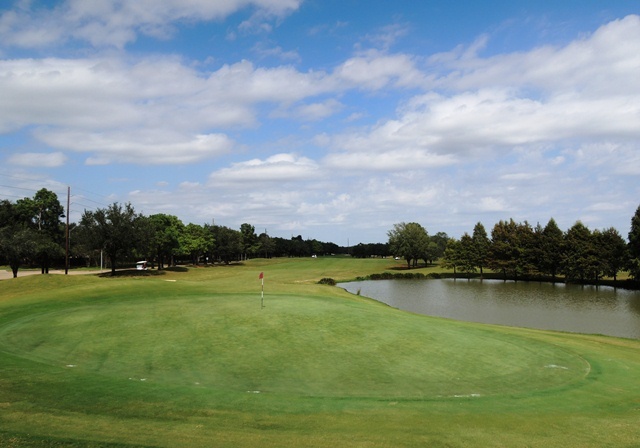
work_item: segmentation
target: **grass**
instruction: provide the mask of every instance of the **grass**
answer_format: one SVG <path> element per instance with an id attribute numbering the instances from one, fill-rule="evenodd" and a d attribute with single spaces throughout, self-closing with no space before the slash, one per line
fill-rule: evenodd
<path id="1" fill-rule="evenodd" d="M 0 446 L 31 447 L 243 446 L 302 447 L 393 447 L 406 446 L 577 447 L 636 446 L 640 435 L 640 341 L 464 323 L 403 312 L 316 282 L 324 277 L 346 280 L 402 266 L 393 260 L 359 260 L 339 258 L 252 260 L 240 265 L 192 268 L 140 276 L 32 276 L 0 282 Z M 265 273 L 265 308 L 260 307 L 260 271 Z"/>

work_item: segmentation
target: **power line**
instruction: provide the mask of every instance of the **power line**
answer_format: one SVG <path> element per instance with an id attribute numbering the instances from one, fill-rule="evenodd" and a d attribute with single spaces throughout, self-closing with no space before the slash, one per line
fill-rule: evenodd
<path id="1" fill-rule="evenodd" d="M 24 190 L 26 191 L 37 192 L 38 190 L 28 188 L 18 187 L 13 186 L 5 185 L 0 184 L 0 187 L 2 187 L 14 189 Z"/>
<path id="2" fill-rule="evenodd" d="M 103 206 L 108 207 L 108 205 L 91 199 L 84 196 L 78 195 L 72 195 L 72 197 L 77 197 L 87 201 L 92 202 L 99 205 Z M 75 202 L 73 203 L 77 203 L 79 202 Z"/>
<path id="3" fill-rule="evenodd" d="M 19 199 L 23 198 L 23 196 L 15 195 L 10 194 L 0 193 L 0 196 L 5 197 L 6 197 L 21 198 Z"/>
<path id="4" fill-rule="evenodd" d="M 89 191 L 90 190 L 83 189 L 79 187 L 73 186 L 74 190 L 78 190 L 83 191 L 87 193 L 92 194 L 92 195 L 101 197 L 106 198 L 104 195 Z"/>

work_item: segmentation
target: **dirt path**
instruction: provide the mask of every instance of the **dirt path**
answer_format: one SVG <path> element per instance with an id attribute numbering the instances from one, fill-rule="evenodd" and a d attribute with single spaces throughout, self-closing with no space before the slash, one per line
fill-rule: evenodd
<path id="1" fill-rule="evenodd" d="M 30 275 L 40 275 L 42 271 L 38 270 L 26 270 L 20 269 L 18 272 L 18 277 L 22 277 Z M 85 270 L 81 271 L 73 270 L 69 270 L 69 275 L 78 275 L 97 274 L 101 273 L 98 271 L 87 271 Z M 13 279 L 13 273 L 9 270 L 0 270 L 0 280 Z M 64 270 L 50 270 L 48 274 L 60 275 L 64 275 Z"/>

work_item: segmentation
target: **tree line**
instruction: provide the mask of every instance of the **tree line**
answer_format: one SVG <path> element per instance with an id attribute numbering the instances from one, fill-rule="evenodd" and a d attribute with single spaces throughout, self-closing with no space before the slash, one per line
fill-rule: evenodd
<path id="1" fill-rule="evenodd" d="M 604 276 L 616 280 L 619 272 L 626 271 L 636 280 L 640 279 L 640 206 L 632 218 L 627 242 L 614 227 L 593 231 L 579 221 L 566 231 L 561 230 L 552 217 L 544 227 L 538 224 L 534 227 L 526 221 L 521 223 L 510 220 L 502 220 L 495 224 L 489 236 L 483 224 L 478 221 L 471 234 L 465 232 L 460 239 L 448 238 L 441 254 L 424 227 L 417 223 L 398 223 L 388 232 L 390 253 L 406 259 L 408 268 L 416 267 L 418 260 L 425 260 L 426 265 L 438 255 L 442 266 L 467 275 L 478 273 L 483 276 L 485 268 L 502 274 L 504 278 L 523 279 L 538 277 L 550 277 L 554 280 L 561 275 L 567 281 L 590 282 L 598 283 Z"/>
<path id="2" fill-rule="evenodd" d="M 627 271 L 636 279 L 640 279 L 640 206 L 632 218 L 627 242 L 615 228 L 592 231 L 579 221 L 564 233 L 552 218 L 545 226 L 516 222 L 512 219 L 496 223 L 489 236 L 481 222 L 476 224 L 471 234 L 465 232 L 460 239 L 450 238 L 443 231 L 430 236 L 423 226 L 415 222 L 395 224 L 388 233 L 388 243 L 358 244 L 351 249 L 313 239 L 304 240 L 300 235 L 287 239 L 269 236 L 266 232 L 256 234 L 254 225 L 243 223 L 239 230 L 212 224 L 185 224 L 176 216 L 161 213 L 148 216 L 136 212 L 131 204 L 114 203 L 104 208 L 84 212 L 79 223 L 70 224 L 68 229 L 63 222 L 64 210 L 55 193 L 43 188 L 31 198 L 26 197 L 15 202 L 0 200 L 0 264 L 9 264 L 15 278 L 21 265 L 37 266 L 46 274 L 52 265 L 60 266 L 70 259 L 74 265 L 97 265 L 99 259 L 105 257 L 113 273 L 120 264 L 142 259 L 153 262 L 160 269 L 180 263 L 225 263 L 255 257 L 297 257 L 349 253 L 355 257 L 394 256 L 405 259 L 408 269 L 417 266 L 421 259 L 428 265 L 438 260 L 443 266 L 468 275 L 489 269 L 502 274 L 505 278 L 524 279 L 538 276 L 563 277 L 569 281 L 597 282 L 603 277 L 617 278 L 618 272 Z"/>
<path id="3" fill-rule="evenodd" d="M 177 216 L 160 213 L 147 216 L 136 212 L 131 203 L 121 204 L 117 203 L 91 211 L 85 210 L 79 223 L 69 224 L 67 252 L 67 226 L 62 220 L 65 214 L 56 194 L 46 189 L 41 189 L 31 198 L 24 198 L 13 202 L 6 200 L 0 201 L 0 264 L 9 264 L 15 278 L 21 266 L 39 266 L 43 273 L 48 273 L 51 266 L 66 264 L 66 254 L 74 265 L 96 265 L 103 256 L 113 272 L 121 264 L 143 259 L 152 262 L 160 269 L 182 262 L 194 264 L 219 262 L 224 263 L 255 257 L 298 257 L 346 253 L 347 249 L 330 242 L 323 242 L 313 239 L 303 239 L 300 235 L 287 239 L 269 236 L 266 232 L 256 234 L 254 226 L 244 222 L 238 231 L 225 226 L 203 224 L 184 224 Z"/>

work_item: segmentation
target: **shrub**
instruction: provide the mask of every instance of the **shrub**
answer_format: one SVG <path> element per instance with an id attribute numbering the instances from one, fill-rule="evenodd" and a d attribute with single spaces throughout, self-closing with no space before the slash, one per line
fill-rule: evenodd
<path id="1" fill-rule="evenodd" d="M 336 281 L 332 278 L 322 278 L 318 283 L 320 284 L 324 284 L 332 286 L 334 286 L 336 285 Z"/>

